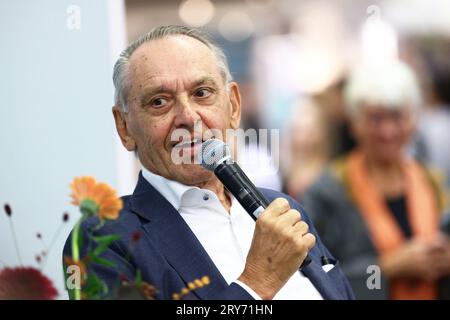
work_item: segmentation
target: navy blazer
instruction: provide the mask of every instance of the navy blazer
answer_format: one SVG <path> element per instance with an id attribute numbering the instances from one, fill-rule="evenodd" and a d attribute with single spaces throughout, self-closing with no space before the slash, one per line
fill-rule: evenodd
<path id="1" fill-rule="evenodd" d="M 190 282 L 209 275 L 210 284 L 192 291 L 187 298 L 196 299 L 254 299 L 243 288 L 234 283 L 229 286 L 194 234 L 176 209 L 140 174 L 138 182 L 133 194 L 123 197 L 124 207 L 117 220 L 108 222 L 100 229 L 93 231 L 96 236 L 108 234 L 117 234 L 121 236 L 120 240 L 114 242 L 101 257 L 114 262 L 117 267 L 113 268 L 91 263 L 89 270 L 105 281 L 112 293 L 122 278 L 134 279 L 136 272 L 140 270 L 143 280 L 153 285 L 157 290 L 156 299 L 170 299 Z M 260 189 L 270 202 L 277 197 L 287 198 L 292 208 L 302 211 L 302 218 L 310 227 L 309 231 L 316 236 L 316 244 L 309 254 L 312 262 L 301 270 L 305 274 L 325 299 L 354 299 L 352 290 L 338 263 L 327 273 L 322 268 L 323 257 L 334 259 L 325 247 L 308 217 L 297 202 L 285 194 L 271 190 Z M 84 237 L 81 258 L 86 255 L 86 249 L 92 245 L 92 240 L 86 234 L 86 230 L 93 230 L 98 224 L 98 218 L 89 218 L 82 226 Z M 64 247 L 64 255 L 70 255 L 71 251 L 70 235 Z M 133 237 L 138 231 L 141 236 L 137 243 L 133 244 Z"/>

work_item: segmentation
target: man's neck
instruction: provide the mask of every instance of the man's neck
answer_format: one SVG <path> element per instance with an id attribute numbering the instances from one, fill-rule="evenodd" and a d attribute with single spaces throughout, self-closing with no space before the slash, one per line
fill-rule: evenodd
<path id="1" fill-rule="evenodd" d="M 219 178 L 215 177 L 214 178 L 200 184 L 196 186 L 200 187 L 198 188 L 206 189 L 210 190 L 216 194 L 220 201 L 223 206 L 228 213 L 230 213 L 231 203 L 231 199 L 230 195 L 226 191 L 223 185 L 218 179 Z"/>
<path id="2" fill-rule="evenodd" d="M 185 182 L 176 180 L 171 177 L 164 176 L 163 174 L 159 173 L 155 170 L 147 169 L 152 166 L 144 166 L 146 170 L 156 175 L 158 175 L 164 178 L 172 181 L 176 181 L 182 184 L 187 185 L 198 187 L 202 189 L 206 189 L 210 190 L 216 194 L 222 205 L 228 213 L 230 213 L 231 203 L 231 197 L 225 189 L 223 185 L 218 178 L 213 174 L 210 179 L 204 179 L 207 181 L 191 184 L 186 184 Z"/>

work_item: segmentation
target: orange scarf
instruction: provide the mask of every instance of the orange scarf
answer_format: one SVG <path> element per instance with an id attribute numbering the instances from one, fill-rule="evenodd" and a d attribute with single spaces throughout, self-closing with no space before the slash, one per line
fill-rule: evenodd
<path id="1" fill-rule="evenodd" d="M 359 151 L 350 153 L 348 165 L 348 177 L 352 195 L 359 210 L 368 227 L 372 241 L 379 255 L 383 256 L 393 252 L 404 244 L 405 239 L 400 228 L 390 212 L 384 198 L 371 182 L 364 166 L 364 155 Z M 408 220 L 411 226 L 413 237 L 421 238 L 427 240 L 434 236 L 438 230 L 438 209 L 432 188 L 423 170 L 417 162 L 412 160 L 404 160 L 403 167 L 405 178 L 405 191 Z M 423 281 L 412 281 L 404 279 L 394 279 L 390 284 L 390 299 L 437 299 L 437 288 L 435 282 Z"/>

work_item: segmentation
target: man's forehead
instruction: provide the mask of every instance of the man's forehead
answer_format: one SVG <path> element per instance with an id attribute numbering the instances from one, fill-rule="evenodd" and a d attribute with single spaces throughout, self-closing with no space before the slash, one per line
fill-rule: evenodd
<path id="1" fill-rule="evenodd" d="M 216 58 L 209 47 L 201 42 L 193 38 L 185 36 L 169 36 L 164 38 L 151 41 L 142 45 L 134 52 L 130 58 L 130 76 L 136 80 L 147 80 L 158 79 L 158 81 L 166 80 L 198 78 L 207 75 L 214 78 L 220 75 Z"/>
<path id="2" fill-rule="evenodd" d="M 193 62 L 198 61 L 215 62 L 215 57 L 211 49 L 197 39 L 182 35 L 178 35 L 174 36 L 168 36 L 160 39 L 152 40 L 143 44 L 133 52 L 129 60 L 131 65 L 136 65 L 142 68 L 142 64 L 147 65 L 152 65 L 156 66 L 161 65 L 172 65 L 177 62 L 183 62 L 188 61 Z"/>

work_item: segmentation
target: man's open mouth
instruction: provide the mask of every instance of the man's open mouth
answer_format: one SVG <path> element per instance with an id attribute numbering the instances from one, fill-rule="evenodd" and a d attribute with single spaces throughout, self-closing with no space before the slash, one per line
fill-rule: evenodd
<path id="1" fill-rule="evenodd" d="M 204 142 L 202 139 L 194 138 L 194 139 L 187 141 L 182 141 L 174 145 L 174 148 L 181 149 L 188 148 L 192 148 L 198 145 L 200 145 Z"/>

